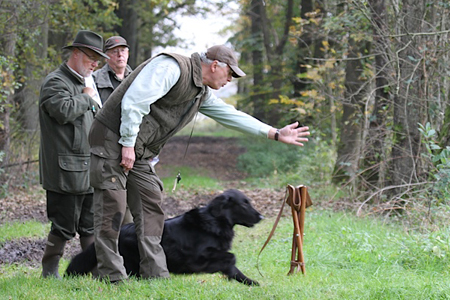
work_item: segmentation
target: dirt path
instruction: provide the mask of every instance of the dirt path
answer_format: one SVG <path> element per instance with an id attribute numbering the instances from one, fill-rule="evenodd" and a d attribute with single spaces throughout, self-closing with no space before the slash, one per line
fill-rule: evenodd
<path id="1" fill-rule="evenodd" d="M 225 181 L 239 180 L 245 178 L 245 174 L 236 170 L 237 157 L 246 151 L 244 147 L 240 146 L 237 142 L 237 138 L 213 137 L 195 137 L 190 138 L 187 136 L 176 136 L 167 143 L 160 155 L 160 162 L 157 166 L 157 171 L 160 177 L 172 176 L 166 172 L 172 170 L 178 166 L 187 166 L 195 170 L 203 172 L 210 177 Z"/>

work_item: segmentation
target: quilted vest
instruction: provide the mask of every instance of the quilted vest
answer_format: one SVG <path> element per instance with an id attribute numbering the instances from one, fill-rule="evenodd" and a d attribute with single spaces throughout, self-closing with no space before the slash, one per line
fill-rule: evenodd
<path id="1" fill-rule="evenodd" d="M 148 159 L 157 156 L 167 140 L 188 124 L 195 116 L 208 93 L 208 89 L 202 82 L 202 73 L 200 57 L 196 52 L 190 58 L 181 55 L 169 53 L 161 53 L 173 58 L 178 62 L 181 71 L 180 78 L 167 94 L 149 106 L 151 110 L 149 114 L 144 116 L 140 127 L 135 146 L 136 159 Z M 151 58 L 140 65 L 115 89 L 95 118 L 120 136 L 121 112 L 121 103 L 124 95 L 133 81 L 140 72 L 153 58 Z"/>

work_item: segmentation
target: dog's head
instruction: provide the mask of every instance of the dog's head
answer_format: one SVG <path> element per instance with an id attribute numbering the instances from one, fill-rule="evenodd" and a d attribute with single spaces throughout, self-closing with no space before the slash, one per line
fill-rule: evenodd
<path id="1" fill-rule="evenodd" d="M 265 218 L 255 209 L 254 209 L 250 202 L 250 199 L 241 192 L 234 189 L 230 189 L 221 194 L 213 199 L 208 206 L 208 209 L 213 216 L 219 218 L 224 218 L 233 226 L 237 224 L 242 225 L 247 227 L 251 227 L 258 223 L 261 219 Z"/>

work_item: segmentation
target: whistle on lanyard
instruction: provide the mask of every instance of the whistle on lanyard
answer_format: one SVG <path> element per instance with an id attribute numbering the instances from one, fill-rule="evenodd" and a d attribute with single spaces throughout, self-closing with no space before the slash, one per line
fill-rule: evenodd
<path id="1" fill-rule="evenodd" d="M 179 171 L 175 179 L 174 184 L 172 191 L 173 193 L 176 189 L 177 185 L 181 180 L 181 174 Z"/>

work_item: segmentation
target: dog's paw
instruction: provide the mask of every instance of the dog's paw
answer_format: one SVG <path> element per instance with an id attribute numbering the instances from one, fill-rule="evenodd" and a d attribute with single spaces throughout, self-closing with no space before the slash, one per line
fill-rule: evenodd
<path id="1" fill-rule="evenodd" d="M 252 280 L 249 278 L 245 279 L 242 283 L 243 283 L 250 286 L 257 286 L 261 285 L 257 282 L 258 281 Z"/>

